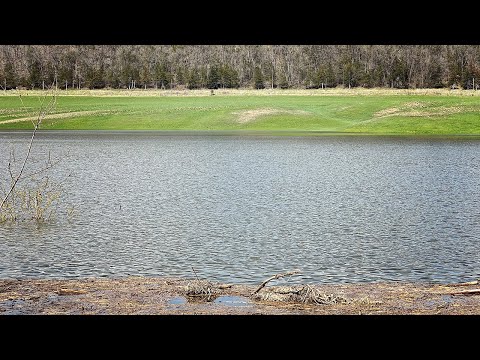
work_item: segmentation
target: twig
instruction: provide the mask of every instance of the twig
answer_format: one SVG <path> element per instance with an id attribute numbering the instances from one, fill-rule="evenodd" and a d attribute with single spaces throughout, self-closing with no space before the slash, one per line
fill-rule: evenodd
<path id="1" fill-rule="evenodd" d="M 15 177 L 12 171 L 12 163 L 15 162 L 14 154 L 14 150 L 12 150 L 10 156 L 9 162 L 8 165 L 8 169 L 11 181 L 13 182 L 15 178 Z"/>
<path id="2" fill-rule="evenodd" d="M 262 288 L 266 286 L 267 283 L 275 279 L 278 279 L 287 276 L 289 276 L 301 273 L 301 271 L 299 270 L 295 270 L 285 273 L 282 274 L 282 273 L 274 275 L 264 281 L 251 295 L 253 295 L 259 292 Z"/>
<path id="3" fill-rule="evenodd" d="M 62 161 L 62 159 L 59 159 L 54 162 L 50 161 L 50 158 L 49 161 L 47 165 L 43 168 L 41 169 L 25 175 L 21 178 L 24 179 L 29 178 L 44 172 L 52 168 L 56 165 Z"/>
<path id="4" fill-rule="evenodd" d="M 28 109 L 25 105 L 22 98 L 22 95 L 23 94 L 19 93 L 19 97 L 20 101 L 22 104 L 22 106 L 26 112 L 27 113 L 29 113 Z M 35 114 L 33 112 L 29 114 L 32 119 L 31 121 L 34 126 L 35 126 L 35 123 L 33 119 L 35 118 Z M 43 106 L 43 101 L 41 102 L 42 106 Z"/>
<path id="5" fill-rule="evenodd" d="M 3 198 L 2 202 L 0 205 L 0 209 L 2 208 L 10 195 L 14 189 L 17 183 L 20 179 L 24 170 L 32 148 L 34 138 L 40 124 L 40 122 L 37 122 L 35 126 L 34 130 L 32 134 L 27 152 L 27 155 L 26 155 L 20 171 L 17 176 L 14 180 L 7 195 Z"/>
<path id="6" fill-rule="evenodd" d="M 191 266 L 194 273 L 196 277 L 197 281 L 201 281 L 200 280 L 194 268 L 192 267 L 194 266 Z"/>

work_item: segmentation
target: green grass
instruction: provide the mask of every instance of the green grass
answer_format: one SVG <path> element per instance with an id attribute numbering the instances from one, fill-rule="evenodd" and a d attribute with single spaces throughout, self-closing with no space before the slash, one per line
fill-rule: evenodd
<path id="1" fill-rule="evenodd" d="M 243 94 L 203 96 L 58 96 L 56 109 L 53 116 L 46 117 L 40 129 L 77 130 L 247 130 L 319 132 L 331 132 L 369 134 L 413 135 L 480 135 L 480 102 L 478 96 L 451 96 L 426 94 L 370 93 L 366 94 L 309 96 L 304 93 L 300 95 L 256 95 L 253 91 Z M 39 98 L 29 94 L 21 96 L 29 111 L 24 109 L 18 96 L 0 96 L 0 130 L 32 129 L 32 123 L 27 120 L 5 123 L 4 121 L 28 117 L 39 108 Z M 67 114 L 72 112 L 78 113 L 72 116 Z M 249 121 L 241 122 L 246 116 Z"/>

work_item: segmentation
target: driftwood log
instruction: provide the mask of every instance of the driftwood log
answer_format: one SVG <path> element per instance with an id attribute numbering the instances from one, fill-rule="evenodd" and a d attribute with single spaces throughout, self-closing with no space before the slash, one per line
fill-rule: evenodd
<path id="1" fill-rule="evenodd" d="M 468 290 L 463 290 L 449 293 L 452 295 L 476 295 L 480 294 L 480 289 L 472 289 Z"/>

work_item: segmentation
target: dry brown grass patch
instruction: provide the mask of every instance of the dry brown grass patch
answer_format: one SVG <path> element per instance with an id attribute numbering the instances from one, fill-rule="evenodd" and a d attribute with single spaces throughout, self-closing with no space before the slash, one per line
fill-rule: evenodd
<path id="1" fill-rule="evenodd" d="M 80 116 L 101 115 L 110 113 L 112 112 L 107 110 L 101 111 L 96 110 L 94 111 L 82 111 L 70 112 L 51 114 L 48 115 L 48 119 L 60 119 L 76 117 Z M 0 124 L 14 123 L 28 121 L 33 121 L 37 120 L 37 116 L 32 116 L 28 117 L 24 117 L 0 121 Z"/>
<path id="2" fill-rule="evenodd" d="M 261 108 L 259 109 L 245 110 L 237 112 L 234 112 L 231 114 L 236 115 L 236 122 L 241 123 L 248 123 L 253 121 L 263 116 L 272 115 L 284 114 L 301 115 L 308 115 L 309 112 L 301 110 L 290 110 L 270 108 Z"/>
<path id="3" fill-rule="evenodd" d="M 384 109 L 379 111 L 374 114 L 374 119 L 382 118 L 392 116 L 419 117 L 442 116 L 465 112 L 479 111 L 473 107 L 455 106 L 444 106 L 433 108 L 428 109 L 429 103 L 415 101 L 406 103 L 398 107 L 393 107 Z"/>

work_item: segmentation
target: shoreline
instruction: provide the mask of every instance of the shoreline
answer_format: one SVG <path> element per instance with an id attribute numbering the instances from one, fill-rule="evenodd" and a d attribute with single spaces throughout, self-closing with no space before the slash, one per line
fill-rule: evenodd
<path id="1" fill-rule="evenodd" d="M 313 138 L 318 137 L 353 137 L 376 138 L 383 139 L 387 138 L 400 139 L 418 139 L 459 140 L 461 139 L 480 140 L 480 134 L 443 134 L 403 133 L 389 133 L 345 132 L 336 131 L 308 130 L 218 130 L 147 130 L 141 129 L 135 130 L 125 129 L 111 130 L 107 129 L 89 130 L 85 130 L 77 129 L 73 130 L 63 129 L 38 129 L 36 133 L 38 137 L 42 134 L 69 135 L 78 135 L 82 136 L 89 135 L 110 136 L 108 135 L 136 136 L 140 135 L 151 136 L 210 136 L 247 137 L 278 137 L 276 138 L 301 137 Z M 0 135 L 17 134 L 26 134 L 31 135 L 32 131 L 23 129 L 0 129 Z"/>
<path id="2" fill-rule="evenodd" d="M 133 314 L 166 315 L 194 314 L 211 315 L 369 315 L 409 315 L 413 314 L 446 315 L 460 314 L 465 315 L 480 315 L 480 281 L 452 284 L 398 282 L 297 285 L 288 287 L 268 284 L 254 295 L 258 285 L 225 284 L 189 279 L 165 277 L 135 277 L 122 278 L 91 278 L 62 280 L 44 279 L 0 280 L 0 315 L 45 314 L 73 314 L 77 315 L 98 314 L 121 315 Z M 326 301 L 301 301 L 291 295 L 307 289 Z M 197 295 L 186 295 L 192 289 L 206 283 L 209 287 L 209 297 Z"/>

